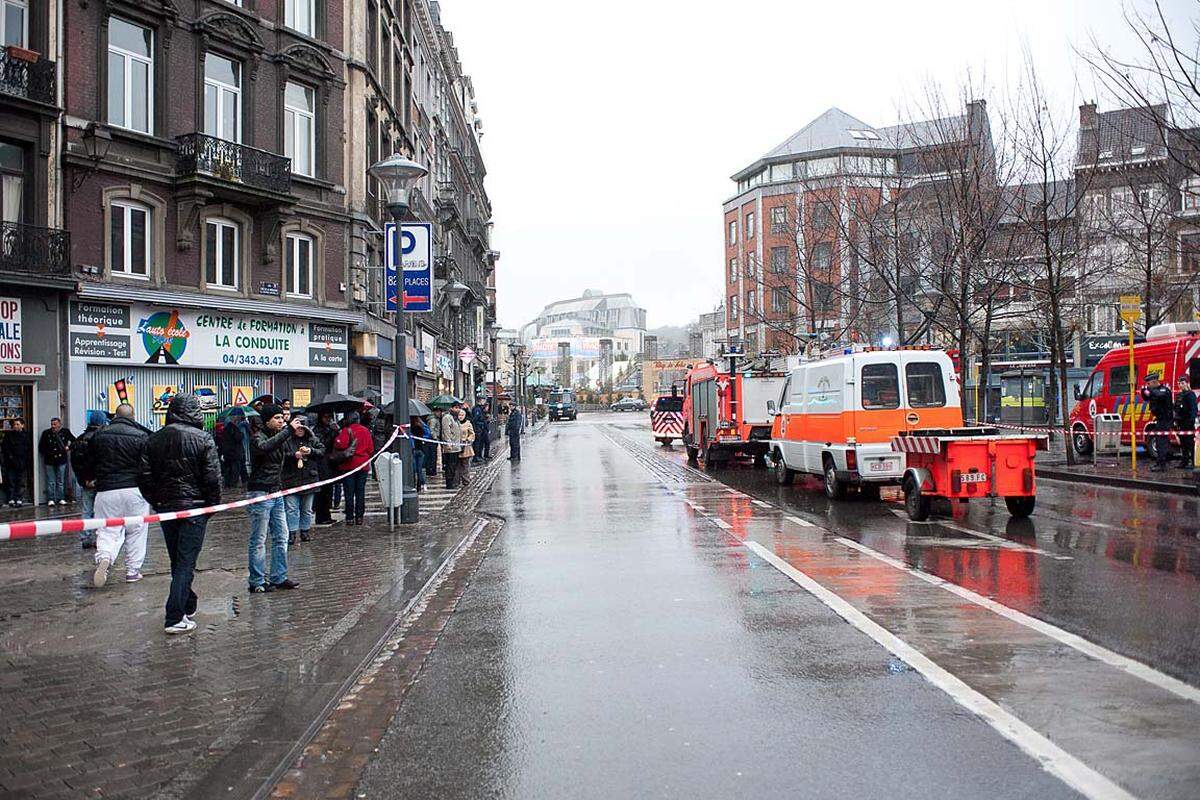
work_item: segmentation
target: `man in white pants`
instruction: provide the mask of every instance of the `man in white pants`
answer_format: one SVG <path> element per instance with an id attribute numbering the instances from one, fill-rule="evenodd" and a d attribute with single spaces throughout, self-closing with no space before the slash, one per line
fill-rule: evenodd
<path id="1" fill-rule="evenodd" d="M 91 440 L 90 451 L 95 468 L 95 517 L 100 518 L 142 516 L 150 513 L 150 508 L 137 486 L 143 450 L 150 432 L 134 420 L 134 410 L 129 404 L 121 404 L 116 410 L 116 415 L 112 423 L 96 432 Z M 97 531 L 96 552 L 96 567 L 93 579 L 94 587 L 101 588 L 107 580 L 109 569 L 115 561 L 123 543 L 127 545 L 125 554 L 126 582 L 135 582 L 142 579 L 141 567 L 146 553 L 148 526 L 144 523 L 125 526 L 102 527 Z"/>

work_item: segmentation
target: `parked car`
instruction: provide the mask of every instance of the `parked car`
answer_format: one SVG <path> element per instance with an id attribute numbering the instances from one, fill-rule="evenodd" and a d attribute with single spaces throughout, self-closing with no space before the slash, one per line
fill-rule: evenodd
<path id="1" fill-rule="evenodd" d="M 625 397 L 615 402 L 610 405 L 610 410 L 614 412 L 637 411 L 644 411 L 646 408 L 646 404 L 641 398 Z"/>

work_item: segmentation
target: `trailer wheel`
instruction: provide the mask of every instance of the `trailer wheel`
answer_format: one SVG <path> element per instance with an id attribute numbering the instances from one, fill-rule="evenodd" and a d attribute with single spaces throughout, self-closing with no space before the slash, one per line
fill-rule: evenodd
<path id="1" fill-rule="evenodd" d="M 787 486 L 792 484 L 796 475 L 795 471 L 787 467 L 781 453 L 776 452 L 774 456 L 774 473 L 777 484 L 781 486 Z"/>
<path id="2" fill-rule="evenodd" d="M 1013 518 L 1024 519 L 1031 515 L 1035 507 L 1036 497 L 1032 496 L 1023 496 L 1019 497 L 1005 497 L 1005 503 L 1010 514 Z"/>
<path id="3" fill-rule="evenodd" d="M 1083 426 L 1075 426 L 1072 430 L 1072 446 L 1076 454 L 1081 456 L 1085 456 L 1091 453 L 1093 448 L 1092 438 L 1088 434 L 1086 430 Z"/>
<path id="4" fill-rule="evenodd" d="M 931 499 L 922 493 L 919 486 L 914 478 L 910 477 L 904 483 L 903 488 L 905 509 L 910 519 L 914 521 L 924 521 L 930 516 Z"/>
<path id="5" fill-rule="evenodd" d="M 824 463 L 824 478 L 825 492 L 828 498 L 836 500 L 841 500 L 845 498 L 847 493 L 847 488 L 845 483 L 839 480 L 837 476 L 835 463 L 831 457 L 826 456 Z"/>

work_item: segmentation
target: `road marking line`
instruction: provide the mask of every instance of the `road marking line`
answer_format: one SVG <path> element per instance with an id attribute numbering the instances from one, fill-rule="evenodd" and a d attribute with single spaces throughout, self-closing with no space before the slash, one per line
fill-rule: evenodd
<path id="1" fill-rule="evenodd" d="M 723 520 L 717 517 L 708 517 L 712 522 L 723 529 L 728 530 L 732 529 L 731 525 Z"/>
<path id="2" fill-rule="evenodd" d="M 795 524 L 805 527 L 816 527 L 813 523 L 798 517 L 791 515 L 785 515 L 785 519 Z"/>
<path id="3" fill-rule="evenodd" d="M 912 575 L 931 585 L 938 586 L 957 596 L 1031 629 L 1084 654 L 1191 702 L 1200 703 L 1200 689 L 1158 671 L 1133 659 L 1119 654 L 1076 635 L 932 574 L 914 568 L 894 558 L 845 537 L 835 536 L 834 541 Z"/>
<path id="4" fill-rule="evenodd" d="M 848 602 L 755 541 L 743 541 L 744 545 L 819 600 L 846 621 L 911 666 L 960 705 L 979 716 L 1001 735 L 1037 761 L 1049 772 L 1085 796 L 1097 800 L 1134 800 L 1133 796 L 1116 784 L 1057 746 L 1030 726 L 934 662 L 922 653 L 872 620 Z"/>
<path id="5" fill-rule="evenodd" d="M 890 508 L 891 513 L 911 524 L 918 525 L 936 525 L 995 543 L 1006 549 L 1015 551 L 1035 553 L 1056 560 L 1074 560 L 1074 557 L 1050 552 L 1040 548 L 1032 547 L 1015 542 L 996 535 L 973 530 L 950 521 L 939 519 L 933 519 L 919 522 L 908 519 L 907 513 L 895 508 Z"/>
<path id="6" fill-rule="evenodd" d="M 762 508 L 770 509 L 774 507 L 770 504 L 760 500 L 754 499 L 756 500 L 752 500 L 752 504 Z"/>

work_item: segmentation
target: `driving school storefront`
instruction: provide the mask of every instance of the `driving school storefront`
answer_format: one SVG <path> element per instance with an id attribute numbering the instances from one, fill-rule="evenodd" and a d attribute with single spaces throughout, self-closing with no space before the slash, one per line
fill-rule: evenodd
<path id="1" fill-rule="evenodd" d="M 89 300 L 74 300 L 69 310 L 69 419 L 73 430 L 82 430 L 87 409 L 113 411 L 122 401 L 133 405 L 138 420 L 152 429 L 162 426 L 171 396 L 183 392 L 197 394 L 211 421 L 222 407 L 248 404 L 254 397 L 269 393 L 302 407 L 319 401 L 326 393 L 347 391 L 347 325 L 301 319 L 134 303 L 128 304 Z"/>

